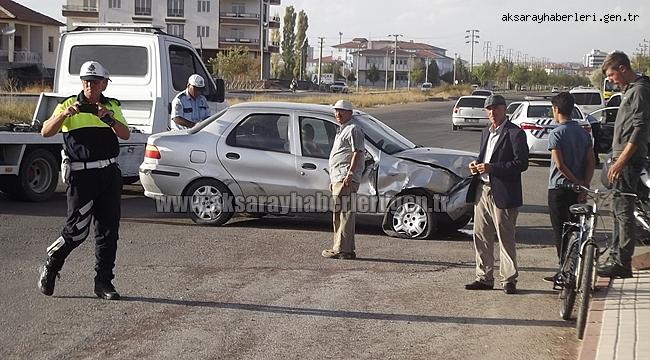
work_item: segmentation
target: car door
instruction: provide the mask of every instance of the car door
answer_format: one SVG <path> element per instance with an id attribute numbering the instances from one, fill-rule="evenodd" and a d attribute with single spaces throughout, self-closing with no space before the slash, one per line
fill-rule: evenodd
<path id="1" fill-rule="evenodd" d="M 609 153 L 613 140 L 614 128 L 616 117 L 618 111 L 618 107 L 605 107 L 607 108 L 599 109 L 589 114 L 599 120 L 600 120 L 601 128 L 600 126 L 599 141 L 599 153 Z"/>
<path id="2" fill-rule="evenodd" d="M 303 114 L 297 114 L 296 137 L 299 139 L 295 165 L 296 181 L 296 193 L 305 199 L 304 206 L 306 211 L 315 210 L 324 210 L 323 197 L 329 198 L 329 187 L 330 183 L 328 165 L 329 154 L 332 148 L 338 127 L 333 117 L 328 117 L 323 115 Z M 314 202 L 306 201 L 308 196 L 314 196 Z"/>
<path id="3" fill-rule="evenodd" d="M 295 188 L 295 156 L 291 150 L 292 139 L 290 130 L 292 118 L 290 112 L 274 111 L 267 112 L 255 112 L 243 114 L 241 119 L 219 141 L 218 148 L 219 157 L 225 168 L 239 185 L 248 203 L 255 202 L 259 204 L 277 203 L 277 197 L 290 195 Z"/>

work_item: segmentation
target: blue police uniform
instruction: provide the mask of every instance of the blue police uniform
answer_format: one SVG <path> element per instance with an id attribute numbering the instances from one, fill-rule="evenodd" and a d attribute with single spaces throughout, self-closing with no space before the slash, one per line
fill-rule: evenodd
<path id="1" fill-rule="evenodd" d="M 77 113 L 64 120 L 61 129 L 64 140 L 64 150 L 71 162 L 71 173 L 67 190 L 67 219 L 60 237 L 47 248 L 48 259 L 46 265 L 49 271 L 59 273 L 67 256 L 89 236 L 91 220 L 94 224 L 96 245 L 95 249 L 96 259 L 96 282 L 110 283 L 114 276 L 113 271 L 116 254 L 120 218 L 121 214 L 120 206 L 122 185 L 122 175 L 116 160 L 120 152 L 118 139 L 111 127 L 93 113 Z M 118 100 L 102 96 L 99 103 L 114 113 L 113 118 L 126 125 Z M 69 97 L 59 104 L 54 111 L 54 115 L 60 114 L 76 102 L 88 103 L 82 91 L 79 95 Z"/>
<path id="2" fill-rule="evenodd" d="M 186 129 L 186 127 L 177 124 L 172 120 L 176 117 L 181 117 L 194 123 L 197 123 L 205 119 L 211 115 L 211 111 L 206 98 L 202 95 L 200 95 L 195 99 L 187 93 L 187 89 L 178 94 L 172 101 L 172 106 L 171 121 L 170 128 L 177 130 Z"/>

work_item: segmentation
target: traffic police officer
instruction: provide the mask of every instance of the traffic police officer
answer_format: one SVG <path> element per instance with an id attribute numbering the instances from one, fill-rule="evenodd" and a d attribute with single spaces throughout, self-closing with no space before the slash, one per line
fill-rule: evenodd
<path id="1" fill-rule="evenodd" d="M 176 96 L 172 102 L 171 129 L 181 130 L 182 129 L 192 128 L 195 124 L 205 119 L 211 115 L 211 111 L 208 105 L 207 99 L 201 94 L 202 90 L 205 86 L 204 78 L 197 74 L 193 74 L 188 79 L 187 88 Z"/>
<path id="2" fill-rule="evenodd" d="M 70 174 L 68 179 L 67 198 L 68 209 L 66 223 L 60 237 L 47 248 L 47 260 L 42 269 L 39 280 L 39 287 L 42 293 L 49 296 L 54 292 L 55 280 L 67 256 L 88 237 L 90 229 L 90 221 L 94 220 L 95 238 L 96 271 L 94 292 L 98 297 L 115 301 L 120 298 L 112 283 L 119 228 L 122 175 L 116 160 L 119 153 L 118 137 L 125 140 L 129 138 L 129 129 L 120 109 L 120 104 L 118 100 L 106 97 L 102 93 L 108 82 L 108 73 L 101 64 L 95 61 L 87 61 L 81 66 L 80 73 L 83 91 L 66 99 L 57 106 L 49 119 L 44 122 L 41 134 L 45 137 L 53 136 L 61 130 L 64 141 L 64 154 L 69 162 Z"/>

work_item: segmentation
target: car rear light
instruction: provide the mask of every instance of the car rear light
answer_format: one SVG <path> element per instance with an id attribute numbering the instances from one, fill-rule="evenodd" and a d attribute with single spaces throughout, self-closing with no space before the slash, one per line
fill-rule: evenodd
<path id="1" fill-rule="evenodd" d="M 520 128 L 523 130 L 532 130 L 530 131 L 537 130 L 541 130 L 545 129 L 543 127 L 533 123 L 528 123 L 524 122 L 520 124 Z"/>
<path id="2" fill-rule="evenodd" d="M 458 113 L 459 109 L 458 107 L 454 107 L 453 111 L 456 115 Z"/>
<path id="3" fill-rule="evenodd" d="M 154 145 L 147 144 L 146 146 L 145 153 L 145 158 L 160 159 L 161 157 L 160 153 L 157 147 Z"/>

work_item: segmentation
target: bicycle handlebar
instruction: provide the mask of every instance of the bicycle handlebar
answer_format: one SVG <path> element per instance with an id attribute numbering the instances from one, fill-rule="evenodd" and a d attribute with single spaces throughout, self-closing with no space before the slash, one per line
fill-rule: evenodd
<path id="1" fill-rule="evenodd" d="M 621 192 L 621 191 L 614 189 L 609 190 L 597 189 L 591 189 L 579 184 L 567 183 L 563 184 L 557 185 L 557 188 L 562 189 L 571 190 L 575 192 L 586 192 L 590 194 L 596 195 L 600 195 L 605 196 L 611 194 L 625 196 L 637 197 L 638 195 L 634 193 Z"/>

